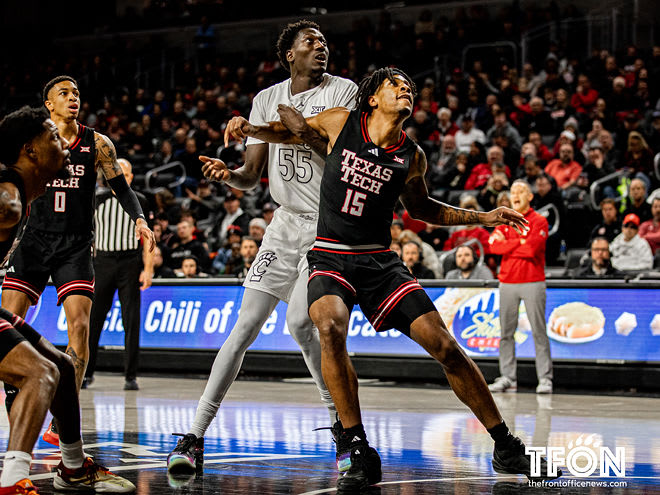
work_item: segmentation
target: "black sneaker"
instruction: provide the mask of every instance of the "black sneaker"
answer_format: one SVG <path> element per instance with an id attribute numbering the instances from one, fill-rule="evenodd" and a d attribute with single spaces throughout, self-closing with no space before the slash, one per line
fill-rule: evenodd
<path id="1" fill-rule="evenodd" d="M 173 433 L 174 436 L 182 436 L 173 450 L 168 456 L 167 461 L 167 466 L 168 472 L 177 473 L 190 473 L 195 472 L 199 473 L 203 471 L 203 466 L 204 438 L 198 438 L 192 434 Z"/>
<path id="2" fill-rule="evenodd" d="M 382 478 L 381 463 L 380 457 L 375 449 L 369 446 L 367 441 L 356 436 L 348 445 L 348 450 L 343 450 L 338 442 L 338 467 L 340 463 L 339 458 L 348 458 L 348 469 L 339 476 L 337 482 L 337 489 L 338 493 L 351 493 L 358 492 L 365 489 L 369 486 L 380 482 Z"/>
<path id="3" fill-rule="evenodd" d="M 541 457 L 541 469 L 540 476 L 531 477 L 531 465 L 530 456 L 525 454 L 525 445 L 518 437 L 512 436 L 507 446 L 501 449 L 494 448 L 492 463 L 493 468 L 497 473 L 506 474 L 522 474 L 531 480 L 550 480 L 555 479 L 562 475 L 562 471 L 558 469 L 556 476 L 548 476 L 547 463 L 545 458 Z"/>

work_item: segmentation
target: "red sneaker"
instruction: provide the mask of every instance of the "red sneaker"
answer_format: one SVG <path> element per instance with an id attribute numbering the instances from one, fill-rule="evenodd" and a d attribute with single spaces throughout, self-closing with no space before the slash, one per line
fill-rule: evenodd
<path id="1" fill-rule="evenodd" d="M 55 424 L 52 420 L 49 426 L 42 436 L 42 440 L 54 446 L 59 447 L 59 435 L 56 428 Z"/>
<path id="2" fill-rule="evenodd" d="M 24 494 L 34 495 L 39 493 L 37 489 L 28 478 L 21 480 L 14 485 L 9 487 L 0 487 L 0 495 L 19 494 Z"/>

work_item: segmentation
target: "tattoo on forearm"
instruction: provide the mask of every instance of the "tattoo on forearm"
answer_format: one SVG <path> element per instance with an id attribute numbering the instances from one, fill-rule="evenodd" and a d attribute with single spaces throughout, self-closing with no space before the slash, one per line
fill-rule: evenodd
<path id="1" fill-rule="evenodd" d="M 73 348 L 69 346 L 66 350 L 66 354 L 70 356 L 72 359 L 76 373 L 76 375 L 79 370 L 84 370 L 86 366 L 86 365 L 85 361 L 77 356 L 77 354 Z"/>
<path id="2" fill-rule="evenodd" d="M 474 224 L 479 223 L 479 214 L 477 211 L 444 206 L 440 211 L 441 224 L 446 225 Z"/>

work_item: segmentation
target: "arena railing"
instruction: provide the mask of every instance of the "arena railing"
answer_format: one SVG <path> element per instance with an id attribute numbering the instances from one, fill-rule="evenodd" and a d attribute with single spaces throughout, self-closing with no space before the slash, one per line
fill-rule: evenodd
<path id="1" fill-rule="evenodd" d="M 168 183 L 166 187 L 170 189 L 177 187 L 184 183 L 187 177 L 185 167 L 181 161 L 175 161 L 149 170 L 145 175 L 145 186 L 146 190 L 151 191 L 154 189 L 151 184 L 151 180 L 155 178 L 158 174 L 167 171 L 171 171 L 174 169 L 179 169 L 180 173 L 174 181 Z"/>
<path id="2" fill-rule="evenodd" d="M 550 228 L 548 232 L 548 238 L 558 232 L 560 224 L 560 218 L 558 210 L 554 204 L 550 203 L 540 208 L 536 211 L 547 219 L 550 213 L 554 213 L 554 218 L 555 220 Z"/>
<path id="3" fill-rule="evenodd" d="M 597 194 L 600 190 L 602 185 L 625 176 L 627 176 L 627 172 L 623 171 L 618 171 L 607 175 L 593 182 L 590 187 L 590 201 L 593 209 L 598 211 L 599 207 L 599 201 L 597 201 Z M 620 197 L 615 200 L 620 201 Z"/>

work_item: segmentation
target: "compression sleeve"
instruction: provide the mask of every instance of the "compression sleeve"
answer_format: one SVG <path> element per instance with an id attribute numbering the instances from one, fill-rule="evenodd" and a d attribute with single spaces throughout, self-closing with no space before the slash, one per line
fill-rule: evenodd
<path id="1" fill-rule="evenodd" d="M 112 189 L 116 195 L 119 202 L 122 207 L 129 215 L 134 222 L 141 218 L 146 220 L 136 194 L 129 186 L 123 174 L 107 180 L 108 184 Z"/>

